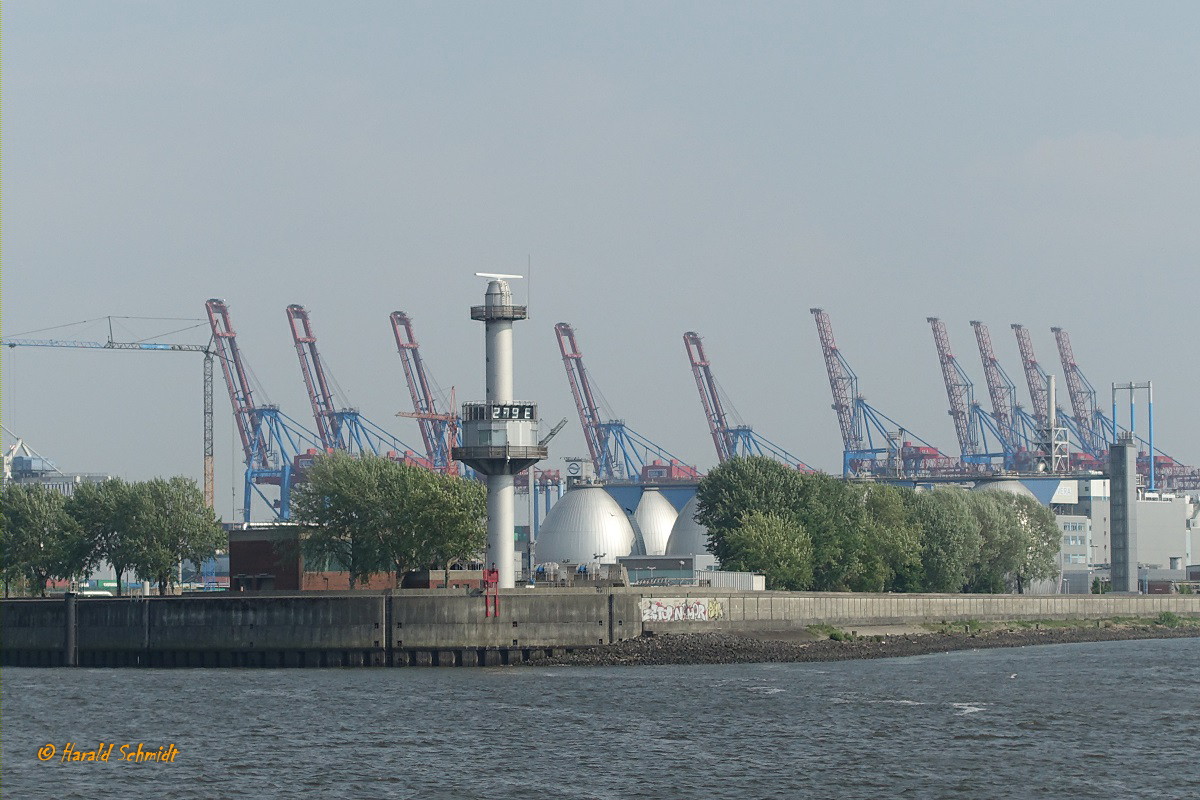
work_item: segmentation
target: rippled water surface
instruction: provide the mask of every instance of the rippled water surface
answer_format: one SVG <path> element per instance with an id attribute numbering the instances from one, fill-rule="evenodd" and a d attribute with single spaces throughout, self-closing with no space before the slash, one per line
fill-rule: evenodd
<path id="1" fill-rule="evenodd" d="M 267 798 L 530 798 L 815 798 L 1200 797 L 1200 638 L 1002 649 L 842 663 L 627 668 L 267 670 L 3 669 L 3 797 L 7 798 L 208 798 L 241 796 Z M 92 749 L 98 742 L 177 746 L 175 763 L 117 763 L 118 749 L 107 763 L 39 762 L 39 747 Z"/>

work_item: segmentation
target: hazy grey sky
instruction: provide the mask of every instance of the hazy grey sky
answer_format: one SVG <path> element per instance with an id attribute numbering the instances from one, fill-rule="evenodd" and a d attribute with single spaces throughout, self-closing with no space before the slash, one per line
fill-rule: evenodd
<path id="1" fill-rule="evenodd" d="M 202 316 L 207 297 L 228 301 L 243 350 L 271 397 L 295 418 L 312 424 L 283 308 L 297 302 L 309 308 L 325 360 L 350 399 L 372 419 L 417 444 L 416 423 L 391 416 L 409 403 L 386 317 L 394 308 L 410 312 L 434 376 L 462 400 L 482 398 L 482 330 L 466 310 L 483 296 L 476 270 L 533 271 L 531 321 L 517 325 L 517 394 L 540 402 L 545 420 L 572 419 L 551 449 L 555 459 L 585 451 L 551 326 L 572 322 L 592 374 L 617 413 L 639 432 L 706 468 L 715 460 L 681 340 L 684 330 L 700 331 L 719 378 L 747 423 L 816 466 L 838 469 L 841 446 L 809 306 L 823 306 L 870 402 L 949 452 L 958 452 L 926 316 L 940 316 L 987 406 L 970 320 L 989 322 L 999 355 L 1027 401 L 1009 323 L 1031 327 L 1042 364 L 1060 373 L 1050 325 L 1070 331 L 1079 362 L 1106 402 L 1109 381 L 1155 380 L 1158 442 L 1179 459 L 1200 464 L 1194 322 L 1200 233 L 1200 7 L 1193 3 L 557 3 L 39 2 L 4 4 L 4 334 L 107 315 Z M 176 472 L 200 478 L 200 359 L 187 356 L 6 348 L 3 354 L 3 421 L 65 469 L 145 477 Z M 217 397 L 218 508 L 229 516 L 232 417 L 224 392 Z"/>

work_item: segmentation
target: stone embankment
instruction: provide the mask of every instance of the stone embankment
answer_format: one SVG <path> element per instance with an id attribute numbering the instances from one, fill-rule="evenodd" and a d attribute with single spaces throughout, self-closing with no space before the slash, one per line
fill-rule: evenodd
<path id="1" fill-rule="evenodd" d="M 1064 627 L 941 633 L 912 633 L 868 637 L 839 641 L 814 636 L 810 641 L 797 641 L 786 633 L 773 640 L 766 631 L 752 636 L 724 633 L 674 634 L 646 636 L 609 645 L 580 649 L 554 656 L 530 659 L 527 666 L 646 666 L 692 664 L 818 662 L 911 656 L 953 651 L 1005 647 L 1125 640 L 1200 637 L 1200 626 L 1169 627 L 1151 624 L 1099 627 Z"/>

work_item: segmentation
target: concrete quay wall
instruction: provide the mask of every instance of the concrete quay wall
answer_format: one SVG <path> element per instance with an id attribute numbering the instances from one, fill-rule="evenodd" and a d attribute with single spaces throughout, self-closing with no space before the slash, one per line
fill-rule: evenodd
<path id="1" fill-rule="evenodd" d="M 77 598 L 75 620 L 76 663 L 82 666 L 218 667 L 222 666 L 313 667 L 327 666 L 484 665 L 513 663 L 558 650 L 599 646 L 651 633 L 793 629 L 821 623 L 840 626 L 912 624 L 976 620 L 1152 617 L 1164 611 L 1200 617 L 1200 595 L 1115 596 L 891 595 L 824 593 L 745 592 L 683 587 L 607 589 L 519 589 L 501 593 L 498 614 L 488 613 L 484 596 L 459 589 L 285 594 L 230 594 L 157 598 Z M 67 662 L 65 599 L 0 601 L 0 663 L 12 666 L 58 666 Z"/>
<path id="2" fill-rule="evenodd" d="M 557 649 L 601 645 L 641 635 L 638 596 L 593 590 L 518 590 L 500 595 L 498 614 L 486 609 L 484 596 L 459 589 L 379 592 L 234 595 L 134 598 L 76 598 L 76 662 L 82 666 L 341 666 L 505 664 Z M 0 601 L 0 664 L 16 666 L 58 666 L 66 663 L 66 599 Z"/>
<path id="3" fill-rule="evenodd" d="M 1164 611 L 1200 617 L 1200 595 L 974 595 L 952 594 L 867 594 L 790 592 L 725 592 L 713 589 L 680 588 L 651 594 L 643 591 L 640 600 L 643 631 L 662 633 L 803 628 L 812 624 L 845 625 L 908 625 L 972 620 L 989 621 L 1055 619 L 1096 619 L 1120 617 L 1153 617 Z"/>

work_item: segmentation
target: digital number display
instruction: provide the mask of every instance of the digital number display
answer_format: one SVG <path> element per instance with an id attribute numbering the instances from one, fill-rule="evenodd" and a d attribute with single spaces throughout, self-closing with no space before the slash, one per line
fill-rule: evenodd
<path id="1" fill-rule="evenodd" d="M 535 408 L 533 404 L 528 405 L 493 405 L 490 407 L 491 411 L 491 419 L 496 420 L 535 420 L 534 412 Z"/>

